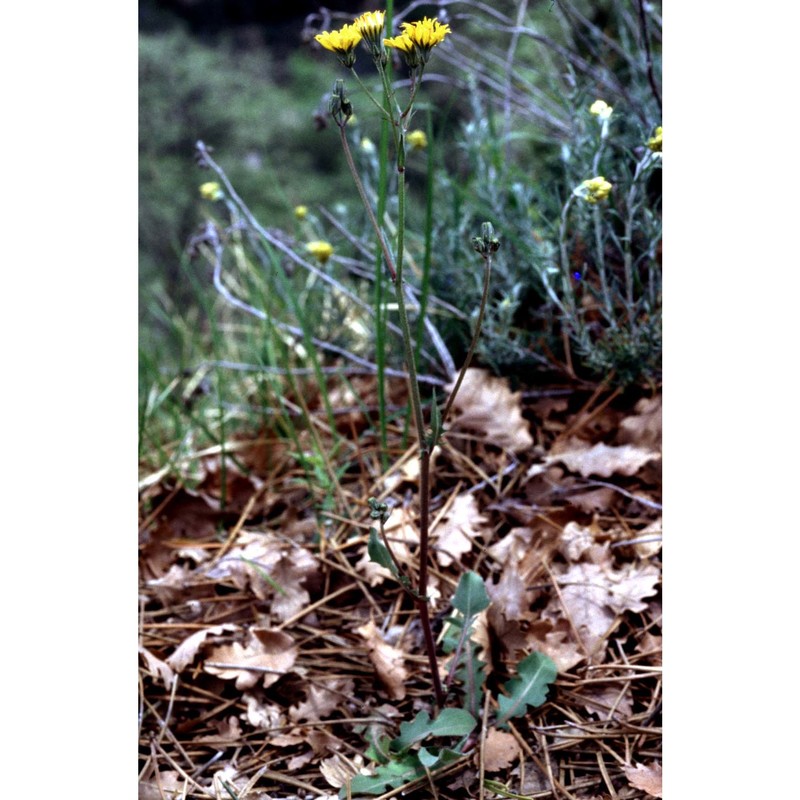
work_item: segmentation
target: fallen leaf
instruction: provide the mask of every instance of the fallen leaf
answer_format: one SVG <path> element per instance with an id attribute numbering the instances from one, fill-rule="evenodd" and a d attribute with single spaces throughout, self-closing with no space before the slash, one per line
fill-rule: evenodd
<path id="1" fill-rule="evenodd" d="M 435 528 L 434 548 L 440 565 L 444 567 L 458 561 L 463 554 L 471 551 L 474 539 L 482 533 L 481 526 L 488 525 L 488 519 L 480 513 L 474 494 L 468 494 L 464 493 L 456 497 L 443 523 Z"/>
<path id="2" fill-rule="evenodd" d="M 238 642 L 217 647 L 211 650 L 204 666 L 205 671 L 225 679 L 235 679 L 235 685 L 238 690 L 250 689 L 260 681 L 265 688 L 274 683 L 294 665 L 297 655 L 297 648 L 292 637 L 283 631 L 253 628 L 250 632 L 248 644 L 244 646 Z M 209 662 L 223 663 L 232 666 L 220 667 L 212 666 Z"/>
<path id="3" fill-rule="evenodd" d="M 402 700 L 406 695 L 405 682 L 409 674 L 404 666 L 404 655 L 402 651 L 386 643 L 372 620 L 356 630 L 365 640 L 369 656 L 374 665 L 379 678 L 387 689 L 390 697 L 395 700 Z"/>
<path id="4" fill-rule="evenodd" d="M 661 570 L 654 564 L 648 563 L 642 564 L 630 563 L 623 566 L 620 570 L 608 571 L 610 593 L 609 606 L 620 614 L 626 611 L 641 612 L 647 608 L 647 604 L 643 602 L 643 598 L 653 596 L 657 591 L 656 586 L 661 576 Z"/>
<path id="5" fill-rule="evenodd" d="M 335 754 L 329 758 L 320 760 L 320 771 L 328 784 L 336 788 L 341 788 L 349 780 L 361 771 L 364 765 L 363 757 L 360 754 L 351 759 L 341 754 Z"/>
<path id="6" fill-rule="evenodd" d="M 149 672 L 152 677 L 160 680 L 167 689 L 171 689 L 174 678 L 174 673 L 169 664 L 153 655 L 148 649 L 140 645 L 139 648 L 139 653 L 144 658 Z"/>
<path id="7" fill-rule="evenodd" d="M 566 450 L 548 455 L 545 460 L 546 463 L 561 462 L 572 472 L 580 473 L 584 477 L 594 476 L 609 477 L 614 474 L 630 476 L 636 474 L 646 463 L 662 457 L 659 452 L 629 444 L 618 446 L 610 446 L 603 443 L 593 445 L 572 439 Z"/>
<path id="8" fill-rule="evenodd" d="M 240 629 L 236 625 L 229 623 L 217 625 L 196 632 L 183 641 L 170 656 L 166 659 L 166 663 L 176 672 L 181 672 L 193 661 L 199 649 L 209 636 L 217 636 L 227 632 L 232 632 Z"/>
<path id="9" fill-rule="evenodd" d="M 662 399 L 660 395 L 652 398 L 645 398 L 637 402 L 635 408 L 636 414 L 626 418 L 621 421 L 617 438 L 620 443 L 629 443 L 638 445 L 642 447 L 660 450 L 662 439 Z"/>
<path id="10" fill-rule="evenodd" d="M 526 451 L 532 447 L 533 439 L 529 431 L 529 423 L 521 415 L 521 392 L 512 393 L 508 387 L 506 379 L 491 376 L 487 370 L 469 368 L 466 372 L 458 394 L 453 404 L 453 411 L 458 415 L 451 424 L 450 428 L 468 428 L 484 435 L 489 443 L 516 453 Z M 446 388 L 452 390 L 454 383 Z"/>
<path id="11" fill-rule="evenodd" d="M 496 772 L 508 768 L 519 756 L 520 749 L 515 737 L 511 734 L 491 728 L 487 734 L 483 751 L 484 770 L 489 773 Z"/>
<path id="12" fill-rule="evenodd" d="M 354 682 L 348 678 L 331 680 L 328 686 L 319 686 L 315 684 L 308 684 L 306 692 L 306 700 L 289 709 L 289 716 L 292 722 L 311 721 L 317 721 L 325 719 L 339 707 L 345 698 L 353 696 L 354 690 Z"/>
<path id="13" fill-rule="evenodd" d="M 623 720 L 632 716 L 633 704 L 630 687 L 623 684 L 622 687 L 616 685 L 602 686 L 587 686 L 581 692 L 581 703 L 588 713 L 602 720 L 614 719 Z"/>
<path id="14" fill-rule="evenodd" d="M 662 780 L 662 765 L 657 762 L 653 762 L 647 766 L 638 762 L 635 766 L 625 766 L 623 769 L 632 787 L 645 791 L 650 796 L 659 798 L 663 797 Z"/>
<path id="15" fill-rule="evenodd" d="M 570 561 L 578 561 L 581 557 L 595 542 L 594 537 L 590 528 L 581 526 L 572 520 L 565 526 L 560 535 L 558 545 L 559 552 Z"/>

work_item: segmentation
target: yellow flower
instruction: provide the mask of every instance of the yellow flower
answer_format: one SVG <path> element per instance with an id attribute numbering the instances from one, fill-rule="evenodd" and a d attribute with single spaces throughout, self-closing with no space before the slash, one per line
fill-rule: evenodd
<path id="1" fill-rule="evenodd" d="M 297 205 L 294 209 L 294 214 L 297 219 L 301 221 L 305 219 L 308 213 L 308 207 L 305 205 Z"/>
<path id="2" fill-rule="evenodd" d="M 200 185 L 199 190 L 202 198 L 208 200 L 217 200 L 223 198 L 223 193 L 218 182 L 207 182 Z"/>
<path id="3" fill-rule="evenodd" d="M 647 143 L 648 148 L 655 153 L 662 153 L 662 148 L 663 128 L 659 125 L 655 130 L 655 135 L 648 140 Z"/>
<path id="4" fill-rule="evenodd" d="M 597 176 L 595 178 L 584 180 L 580 186 L 574 190 L 573 194 L 584 199 L 591 204 L 595 204 L 607 198 L 613 187 L 611 183 L 605 180 L 604 176 Z"/>
<path id="5" fill-rule="evenodd" d="M 312 255 L 323 265 L 329 258 L 333 252 L 333 248 L 331 244 L 325 241 L 316 240 L 306 244 L 305 249 Z"/>
<path id="6" fill-rule="evenodd" d="M 609 106 L 605 101 L 598 99 L 590 107 L 590 113 L 597 116 L 602 120 L 609 119 L 613 111 L 613 107 Z"/>
<path id="7" fill-rule="evenodd" d="M 424 131 L 417 129 L 408 133 L 406 137 L 406 142 L 410 145 L 413 150 L 424 149 L 427 147 L 428 143 L 427 137 Z"/>
<path id="8" fill-rule="evenodd" d="M 409 66 L 413 68 L 426 63 L 434 46 L 440 43 L 451 30 L 448 24 L 441 24 L 438 20 L 425 17 L 422 21 L 402 23 L 402 33 L 396 37 L 384 39 L 384 45 L 400 50 L 404 55 Z"/>
<path id="9" fill-rule="evenodd" d="M 350 24 L 346 24 L 338 31 L 324 32 L 315 36 L 315 39 L 326 49 L 336 53 L 343 65 L 349 68 L 355 63 L 355 48 L 362 39 L 362 34 L 355 25 Z"/>
<path id="10" fill-rule="evenodd" d="M 367 154 L 372 154 L 376 152 L 376 147 L 374 143 L 367 137 L 362 137 L 360 143 L 360 147 L 363 152 Z"/>
<path id="11" fill-rule="evenodd" d="M 380 46 L 380 38 L 384 27 L 385 11 L 375 11 L 373 12 L 366 12 L 355 19 L 353 25 L 368 43 Z"/>

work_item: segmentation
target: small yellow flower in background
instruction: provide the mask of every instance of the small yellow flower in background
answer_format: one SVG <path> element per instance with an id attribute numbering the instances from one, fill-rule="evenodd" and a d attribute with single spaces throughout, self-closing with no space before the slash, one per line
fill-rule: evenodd
<path id="1" fill-rule="evenodd" d="M 207 182 L 200 185 L 199 190 L 202 198 L 208 200 L 217 200 L 223 198 L 223 193 L 218 182 Z"/>
<path id="2" fill-rule="evenodd" d="M 662 153 L 662 148 L 663 128 L 659 125 L 655 130 L 655 135 L 647 141 L 647 146 L 652 152 L 660 154 Z"/>
<path id="3" fill-rule="evenodd" d="M 303 221 L 307 216 L 308 212 L 308 207 L 304 205 L 297 205 L 294 209 L 294 214 L 297 220 Z"/>
<path id="4" fill-rule="evenodd" d="M 406 137 L 406 142 L 410 145 L 413 150 L 418 150 L 425 149 L 428 144 L 426 133 L 424 131 L 417 129 L 408 133 Z"/>
<path id="5" fill-rule="evenodd" d="M 607 120 L 613 112 L 613 107 L 609 106 L 605 101 L 598 99 L 590 107 L 590 113 L 597 116 L 602 120 Z"/>
<path id="6" fill-rule="evenodd" d="M 312 255 L 322 264 L 326 263 L 333 252 L 333 246 L 326 241 L 316 240 L 310 242 L 305 245 L 305 249 Z"/>
<path id="7" fill-rule="evenodd" d="M 584 199 L 591 204 L 595 204 L 607 198 L 613 187 L 611 183 L 605 180 L 604 176 L 597 176 L 597 177 L 583 181 L 579 187 L 574 190 L 573 194 Z"/>
<path id="8" fill-rule="evenodd" d="M 384 45 L 400 50 L 404 54 L 407 64 L 413 68 L 427 63 L 432 48 L 443 41 L 445 37 L 451 30 L 448 24 L 442 24 L 438 20 L 425 17 L 423 20 L 411 23 L 407 22 L 402 23 L 402 33 L 395 37 L 384 39 Z"/>
<path id="9" fill-rule="evenodd" d="M 384 27 L 385 11 L 375 11 L 373 12 L 366 12 L 356 18 L 353 24 L 367 42 L 380 48 L 381 40 L 381 36 Z"/>
<path id="10" fill-rule="evenodd" d="M 362 151 L 368 154 L 376 153 L 376 148 L 372 140 L 367 137 L 363 137 L 360 142 L 360 147 Z"/>
<path id="11" fill-rule="evenodd" d="M 343 65 L 349 68 L 355 63 L 355 49 L 362 38 L 362 34 L 355 25 L 347 24 L 337 31 L 325 32 L 315 35 L 316 40 L 326 49 L 336 53 Z"/>

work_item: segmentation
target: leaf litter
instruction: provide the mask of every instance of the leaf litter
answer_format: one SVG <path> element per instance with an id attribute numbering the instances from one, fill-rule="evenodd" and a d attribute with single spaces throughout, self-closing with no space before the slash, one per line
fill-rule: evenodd
<path id="1" fill-rule="evenodd" d="M 421 710 L 433 711 L 424 646 L 411 602 L 393 578 L 367 557 L 368 495 L 388 497 L 396 504 L 385 530 L 401 568 L 414 572 L 419 544 L 416 504 L 419 476 L 414 448 L 387 474 L 379 467 L 374 429 L 359 421 L 359 472 L 347 471 L 335 504 L 298 480 L 299 464 L 288 447 L 269 431 L 235 442 L 238 467 L 217 452 L 192 463 L 193 490 L 165 479 L 142 482 L 140 528 L 140 797 L 209 797 L 226 784 L 245 798 L 335 797 L 349 776 L 370 771 L 365 748 L 382 736 L 394 737 Z M 507 696 L 502 707 L 491 705 L 485 738 L 457 770 L 436 780 L 441 799 L 479 793 L 480 774 L 492 775 L 484 796 L 495 797 L 490 784 L 512 793 L 587 798 L 608 795 L 607 777 L 620 798 L 660 797 L 661 628 L 660 395 L 626 398 L 591 397 L 529 399 L 483 370 L 469 370 L 437 459 L 432 507 L 432 616 L 445 616 L 461 573 L 474 569 L 484 580 L 491 604 L 477 616 L 472 636 L 486 665 L 487 685 L 493 698 Z M 523 661 L 538 651 L 553 659 L 559 672 L 543 706 L 526 705 L 535 664 Z M 610 764 L 608 752 L 624 753 L 625 763 Z M 375 388 L 364 382 L 353 385 L 365 393 Z M 605 777 L 596 767 L 605 753 Z"/>

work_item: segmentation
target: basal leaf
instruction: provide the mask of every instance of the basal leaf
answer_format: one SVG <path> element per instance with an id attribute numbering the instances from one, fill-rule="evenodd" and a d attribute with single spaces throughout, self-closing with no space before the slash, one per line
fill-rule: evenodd
<path id="1" fill-rule="evenodd" d="M 470 570 L 462 575 L 451 604 L 463 614 L 468 625 L 472 618 L 489 606 L 490 600 L 483 581 L 478 574 Z"/>
<path id="2" fill-rule="evenodd" d="M 465 736 L 471 732 L 477 723 L 470 713 L 463 709 L 449 708 L 441 711 L 438 717 L 431 723 L 431 734 L 435 736 Z"/>
<path id="3" fill-rule="evenodd" d="M 499 726 L 504 725 L 509 719 L 523 715 L 526 711 L 528 706 L 539 706 L 545 702 L 549 684 L 553 682 L 557 675 L 557 669 L 555 663 L 547 656 L 535 651 L 518 663 L 518 676 L 506 684 L 505 689 L 508 695 L 498 695 L 499 711 L 497 721 Z"/>

